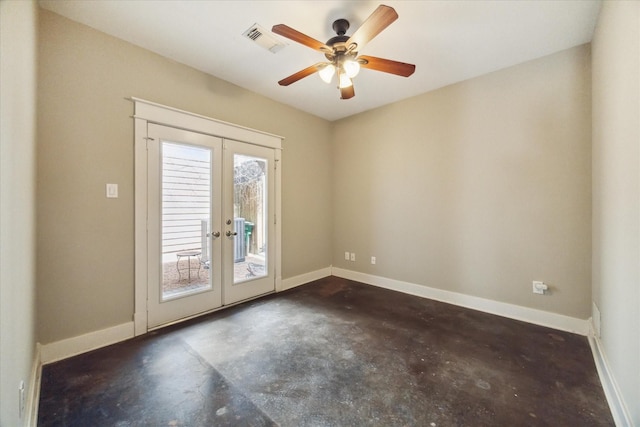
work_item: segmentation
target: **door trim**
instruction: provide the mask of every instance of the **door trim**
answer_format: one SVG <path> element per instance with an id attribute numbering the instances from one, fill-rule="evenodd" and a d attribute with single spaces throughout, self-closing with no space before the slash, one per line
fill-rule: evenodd
<path id="1" fill-rule="evenodd" d="M 133 97 L 129 98 L 134 104 L 134 239 L 134 330 L 135 336 L 148 333 L 147 312 L 147 256 L 148 252 L 147 241 L 147 219 L 148 215 L 147 198 L 147 124 L 153 123 L 200 133 L 250 144 L 258 145 L 274 149 L 275 163 L 275 240 L 275 292 L 282 291 L 281 254 L 281 156 L 283 137 L 222 121 L 138 98 Z"/>

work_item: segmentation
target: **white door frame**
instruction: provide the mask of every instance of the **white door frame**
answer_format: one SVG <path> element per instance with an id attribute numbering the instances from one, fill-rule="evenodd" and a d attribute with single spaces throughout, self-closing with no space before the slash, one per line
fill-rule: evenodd
<path id="1" fill-rule="evenodd" d="M 134 307 L 134 329 L 135 337 L 148 332 L 147 315 L 147 301 L 148 297 L 147 282 L 147 219 L 148 215 L 147 198 L 147 125 L 153 123 L 192 131 L 241 142 L 273 148 L 276 163 L 275 178 L 275 237 L 275 292 L 282 291 L 281 254 L 281 154 L 283 137 L 225 122 L 133 97 L 134 106 L 134 155 L 135 159 L 134 186 L 134 200 L 135 220 L 134 225 L 135 253 L 135 271 L 134 286 L 135 290 Z"/>

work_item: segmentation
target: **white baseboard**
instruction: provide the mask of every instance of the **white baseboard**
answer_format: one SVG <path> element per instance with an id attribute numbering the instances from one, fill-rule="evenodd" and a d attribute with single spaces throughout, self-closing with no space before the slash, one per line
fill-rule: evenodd
<path id="1" fill-rule="evenodd" d="M 280 292 L 281 291 L 287 290 L 310 282 L 316 280 L 333 275 L 332 274 L 332 267 L 330 266 L 325 268 L 307 273 L 282 280 Z"/>
<path id="2" fill-rule="evenodd" d="M 599 377 L 616 426 L 623 427 L 633 427 L 634 425 L 629 412 L 620 393 L 616 382 L 610 370 L 608 360 L 605 354 L 600 341 L 592 329 L 588 337 Z"/>
<path id="3" fill-rule="evenodd" d="M 589 324 L 588 320 L 579 319 L 559 314 L 497 301 L 482 298 L 401 281 L 333 267 L 332 275 L 404 293 L 447 303 L 505 317 L 555 329 L 579 334 L 585 336 L 589 334 Z"/>
<path id="4" fill-rule="evenodd" d="M 41 349 L 40 357 L 42 365 L 57 361 L 125 340 L 134 337 L 134 322 L 128 322 L 123 324 L 55 342 L 42 345 Z"/>
<path id="5" fill-rule="evenodd" d="M 544 311 L 486 299 L 401 281 L 329 266 L 325 268 L 282 280 L 279 291 L 290 289 L 331 275 L 408 294 L 439 301 L 530 323 L 587 336 L 590 344 L 599 376 L 615 422 L 617 426 L 633 426 L 631 418 L 610 370 L 605 353 L 599 340 L 595 335 L 589 321 Z M 28 426 L 36 426 L 37 421 L 42 365 L 64 359 L 134 337 L 134 322 L 128 322 L 120 325 L 44 345 L 36 343 L 36 353 L 29 386 L 29 393 L 26 409 Z"/>
<path id="6" fill-rule="evenodd" d="M 135 314 L 135 322 L 130 322 L 101 330 L 43 345 L 40 346 L 40 351 L 39 355 L 41 364 L 46 364 L 61 360 L 131 338 L 136 335 L 136 325 L 138 331 L 137 335 L 141 334 L 142 326 L 144 320 L 141 315 Z M 281 285 L 281 291 L 287 290 L 312 281 L 331 275 L 331 266 L 325 268 L 290 278 L 282 280 Z"/>

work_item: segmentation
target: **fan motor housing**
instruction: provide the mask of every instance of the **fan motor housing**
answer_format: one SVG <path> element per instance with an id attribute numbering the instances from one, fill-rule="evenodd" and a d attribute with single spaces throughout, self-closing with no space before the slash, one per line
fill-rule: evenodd
<path id="1" fill-rule="evenodd" d="M 355 57 L 355 46 L 350 49 L 346 44 L 350 37 L 345 34 L 351 24 L 345 19 L 339 19 L 333 22 L 332 28 L 338 34 L 330 39 L 326 42 L 326 45 L 332 48 L 333 52 L 329 53 L 325 53 L 326 59 L 333 60 L 337 56 L 339 56 L 348 52 L 353 52 Z"/>

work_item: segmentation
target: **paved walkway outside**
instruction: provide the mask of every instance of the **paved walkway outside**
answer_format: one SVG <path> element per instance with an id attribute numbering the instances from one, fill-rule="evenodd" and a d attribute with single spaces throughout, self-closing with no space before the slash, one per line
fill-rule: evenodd
<path id="1" fill-rule="evenodd" d="M 180 275 L 178 275 L 176 262 L 167 262 L 163 264 L 163 296 L 173 296 L 182 293 L 207 288 L 209 281 L 209 274 L 210 270 L 201 265 L 197 268 L 199 262 L 197 258 L 191 257 L 191 281 L 188 280 L 188 259 L 184 257 L 179 261 Z M 264 259 L 249 253 L 243 262 L 238 262 L 234 264 L 234 276 L 237 280 L 241 280 L 252 277 L 252 275 L 260 275 L 264 270 Z"/>

